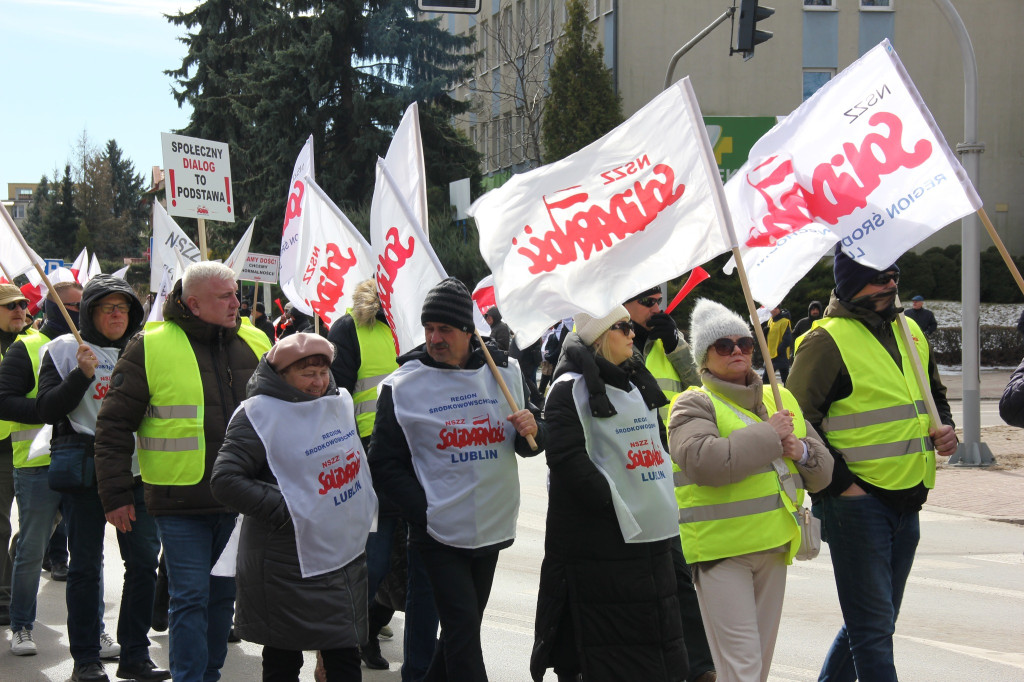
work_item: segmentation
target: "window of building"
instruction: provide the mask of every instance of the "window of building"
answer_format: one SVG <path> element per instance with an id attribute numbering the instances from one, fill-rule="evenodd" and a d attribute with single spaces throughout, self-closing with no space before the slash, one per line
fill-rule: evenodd
<path id="1" fill-rule="evenodd" d="M 835 73 L 835 69 L 804 69 L 803 76 L 802 100 L 805 101 L 811 97 L 814 93 L 831 80 Z"/>
<path id="2" fill-rule="evenodd" d="M 478 39 L 479 51 L 480 56 L 478 62 L 477 71 L 482 74 L 488 69 L 489 61 L 489 43 L 488 22 L 484 20 L 479 23 L 479 35 Z"/>
<path id="3" fill-rule="evenodd" d="M 23 204 L 14 204 L 12 208 L 12 217 L 17 220 L 26 218 L 26 206 Z"/>
<path id="4" fill-rule="evenodd" d="M 892 11 L 894 7 L 892 7 L 894 0 L 860 0 L 860 7 L 861 11 Z"/>
<path id="5" fill-rule="evenodd" d="M 482 123 L 480 129 L 479 150 L 482 156 L 483 171 L 487 173 L 490 169 L 489 156 L 489 123 Z"/>
<path id="6" fill-rule="evenodd" d="M 836 0 L 803 0 L 804 9 L 816 11 L 821 10 L 836 10 Z"/>

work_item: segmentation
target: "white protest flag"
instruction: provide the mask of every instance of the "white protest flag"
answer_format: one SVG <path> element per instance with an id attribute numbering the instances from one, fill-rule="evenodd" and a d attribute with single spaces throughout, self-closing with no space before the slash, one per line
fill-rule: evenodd
<path id="1" fill-rule="evenodd" d="M 26 251 L 19 242 L 13 231 L 17 227 L 4 205 L 0 204 L 0 211 L 3 217 L 0 221 L 6 228 L 0 226 L 0 263 L 5 271 L 12 279 L 21 274 L 34 270 L 33 259 L 41 267 L 45 267 L 45 262 L 30 248 Z"/>
<path id="2" fill-rule="evenodd" d="M 493 275 L 486 275 L 475 287 L 471 295 L 474 302 L 474 321 L 477 329 L 481 334 L 486 336 L 490 334 L 490 326 L 484 317 L 487 311 L 492 307 L 496 306 Z"/>
<path id="3" fill-rule="evenodd" d="M 255 218 L 253 220 L 232 252 L 224 263 L 228 267 L 234 271 L 236 279 L 239 278 L 244 267 L 249 253 L 255 222 Z"/>
<path id="4" fill-rule="evenodd" d="M 891 45 L 885 40 L 847 68 L 759 140 L 750 151 L 748 161 L 726 184 L 726 194 L 754 298 L 770 309 L 780 302 L 795 283 L 839 240 L 846 254 L 878 270 L 890 265 L 909 248 L 950 223 L 981 207 L 981 200 L 948 145 Z"/>
<path id="5" fill-rule="evenodd" d="M 153 210 L 153 241 L 151 261 L 150 291 L 157 291 L 164 276 L 165 270 L 175 270 L 178 258 L 186 265 L 201 260 L 199 249 L 174 221 L 159 202 L 154 201 Z"/>
<path id="6" fill-rule="evenodd" d="M 295 283 L 297 295 L 329 325 L 345 314 L 352 304 L 352 293 L 357 283 L 373 277 L 373 264 L 370 252 L 370 246 L 344 214 L 315 182 L 307 176 L 303 178 L 304 192 L 301 210 L 300 242 L 295 251 L 301 255 L 302 268 L 297 272 Z"/>
<path id="7" fill-rule="evenodd" d="M 84 285 L 88 278 L 89 256 L 87 249 L 84 247 L 73 263 L 70 268 L 75 277 L 77 282 Z"/>
<path id="8" fill-rule="evenodd" d="M 731 248 L 717 186 L 719 176 L 688 77 L 668 88 L 613 131 L 567 158 L 513 178 L 500 188 L 487 193 L 469 208 L 479 227 L 481 253 L 494 274 L 497 303 L 504 320 L 516 331 L 524 346 L 538 338 L 552 323 L 582 311 L 599 317 L 639 292 L 673 278 Z"/>
<path id="9" fill-rule="evenodd" d="M 115 271 L 111 276 L 122 279 L 125 279 L 130 266 L 128 265 Z"/>
<path id="10" fill-rule="evenodd" d="M 304 177 L 314 178 L 313 138 L 311 134 L 296 158 L 288 189 L 280 252 L 279 280 L 285 297 L 302 312 L 311 316 L 314 312 L 297 292 L 296 280 L 305 265 L 299 249 L 302 204 L 306 189 Z"/>
<path id="11" fill-rule="evenodd" d="M 156 294 L 152 304 L 147 322 L 158 322 L 163 321 L 163 309 L 166 298 L 172 290 L 175 282 L 181 277 L 183 270 L 179 260 L 176 256 L 174 267 L 163 267 L 161 281 L 158 288 L 150 290 Z"/>
<path id="12" fill-rule="evenodd" d="M 97 275 L 102 274 L 101 266 L 95 253 L 92 253 L 90 262 L 84 283 L 86 283 Z"/>
<path id="13" fill-rule="evenodd" d="M 371 207 L 370 230 L 378 292 L 382 308 L 395 336 L 397 353 L 404 353 L 423 343 L 424 339 L 420 315 L 427 292 L 447 275 L 427 239 L 424 227 L 426 223 L 425 199 L 421 202 L 425 184 L 419 141 L 418 111 L 414 103 L 406 112 L 392 144 L 385 159 L 378 159 L 375 186 Z M 410 135 L 415 137 L 415 143 L 410 143 Z"/>

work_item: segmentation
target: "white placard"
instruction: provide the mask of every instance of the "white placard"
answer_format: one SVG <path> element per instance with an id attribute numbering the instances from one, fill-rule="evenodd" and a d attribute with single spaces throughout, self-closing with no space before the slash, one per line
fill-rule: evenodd
<path id="1" fill-rule="evenodd" d="M 170 215 L 228 222 L 235 222 L 228 144 L 167 133 L 161 133 L 163 160 L 166 176 L 165 184 L 167 211 Z"/>
<path id="2" fill-rule="evenodd" d="M 243 281 L 274 283 L 278 281 L 280 257 L 276 255 L 249 253 L 239 279 Z"/>

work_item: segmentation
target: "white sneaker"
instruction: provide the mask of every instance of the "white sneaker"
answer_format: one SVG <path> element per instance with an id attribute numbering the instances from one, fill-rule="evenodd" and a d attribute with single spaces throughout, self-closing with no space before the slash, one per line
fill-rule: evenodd
<path id="1" fill-rule="evenodd" d="M 23 629 L 16 632 L 12 631 L 11 649 L 12 655 L 23 656 L 33 655 L 37 654 L 37 647 L 33 639 L 31 630 Z"/>
<path id="2" fill-rule="evenodd" d="M 101 631 L 100 636 L 100 649 L 99 656 L 101 660 L 117 659 L 120 655 L 121 649 L 120 645 L 105 631 Z"/>

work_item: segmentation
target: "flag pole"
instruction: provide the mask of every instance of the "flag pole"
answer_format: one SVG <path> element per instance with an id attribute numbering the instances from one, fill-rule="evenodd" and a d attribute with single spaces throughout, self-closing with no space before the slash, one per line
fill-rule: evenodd
<path id="1" fill-rule="evenodd" d="M 986 212 L 982 206 L 977 212 L 989 235 L 1003 259 L 1020 290 L 1024 293 L 1024 279 L 1012 259 L 1000 237 L 999 237 Z"/>
<path id="2" fill-rule="evenodd" d="M 925 373 L 917 346 L 913 339 L 903 311 L 901 302 L 897 293 L 895 304 L 899 311 L 898 322 L 903 341 L 907 348 L 916 381 L 923 397 L 930 421 L 930 428 L 935 429 L 942 425 L 930 386 L 930 382 Z"/>
<path id="3" fill-rule="evenodd" d="M 773 394 L 777 411 L 782 411 L 782 400 L 769 349 L 759 321 L 747 278 L 744 264 L 738 246 L 733 246 L 731 250 L 736 263 L 737 270 L 755 335 L 765 363 L 765 367 Z"/>
<path id="4" fill-rule="evenodd" d="M 32 252 L 16 224 L 4 206 L 0 202 L 0 211 L 14 236 L 34 266 L 48 290 L 47 296 L 54 293 L 53 298 L 57 304 L 72 334 L 80 345 L 84 343 L 82 338 L 79 333 L 76 325 L 71 318 L 64 304 L 60 299 L 53 291 L 53 286 L 46 274 L 44 270 L 32 256 Z"/>
<path id="5" fill-rule="evenodd" d="M 2 270 L 4 276 L 8 281 L 9 283 L 14 284 L 13 279 L 10 275 L 5 266 L 0 262 L 0 270 Z"/>
<path id="6" fill-rule="evenodd" d="M 206 230 L 205 219 L 201 218 L 197 218 L 198 228 L 198 233 L 200 253 L 201 260 L 208 260 Z"/>
<path id="7" fill-rule="evenodd" d="M 509 406 L 513 413 L 518 412 L 520 408 L 517 405 L 498 369 L 485 344 L 479 330 L 475 330 L 476 337 L 480 344 L 484 354 L 485 359 L 505 398 Z M 532 450 L 536 451 L 538 447 L 533 435 L 526 435 L 525 437 Z"/>

